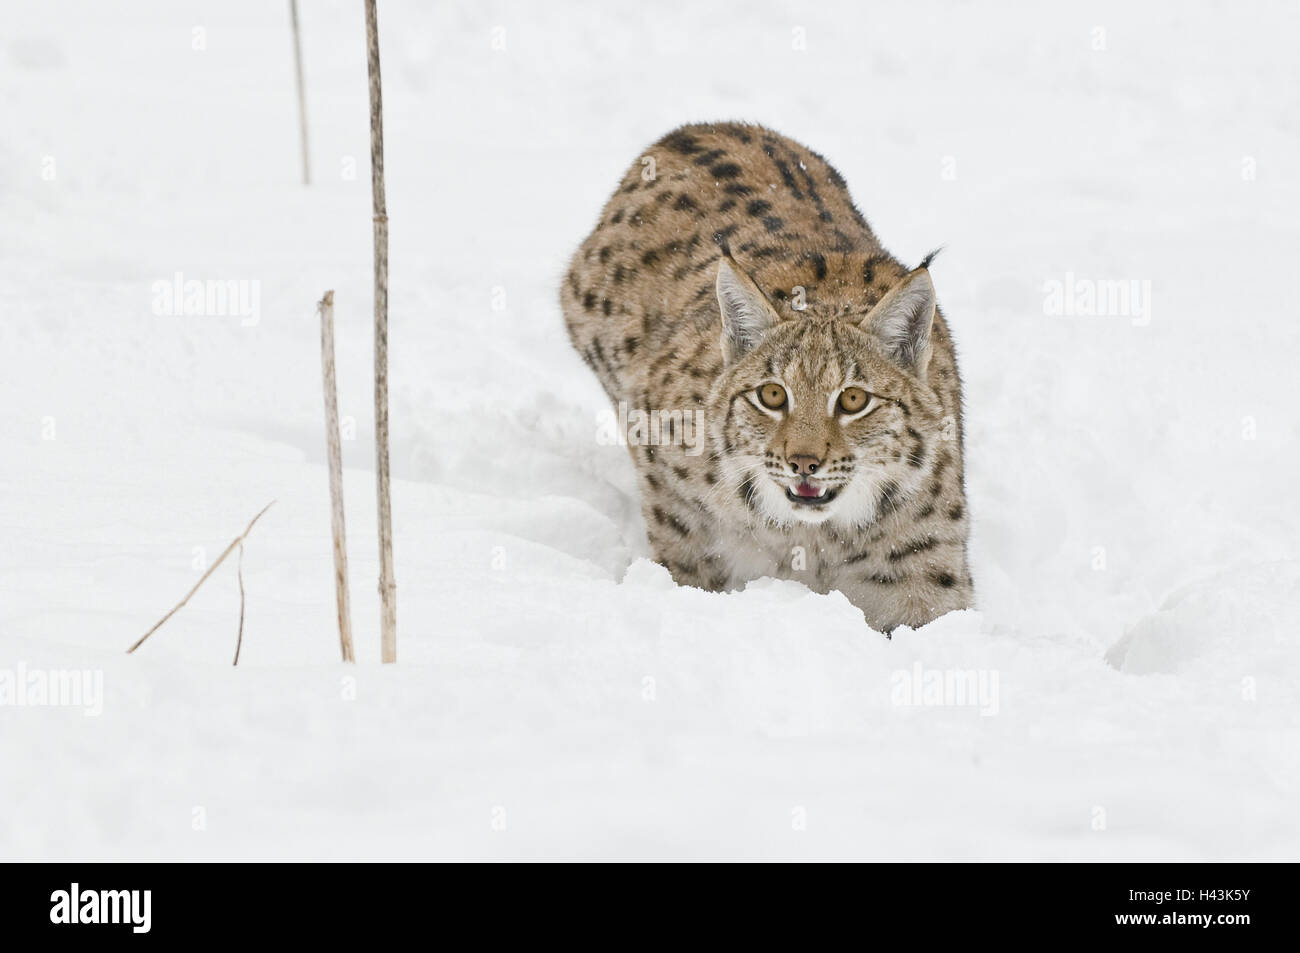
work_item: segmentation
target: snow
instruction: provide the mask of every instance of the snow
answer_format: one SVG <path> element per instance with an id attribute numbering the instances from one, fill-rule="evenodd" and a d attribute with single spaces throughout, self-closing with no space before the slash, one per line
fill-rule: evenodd
<path id="1" fill-rule="evenodd" d="M 121 3 L 51 2 L 8 10 L 0 66 L 6 133 L 0 140 L 0 434 L 0 671 L 101 672 L 102 714 L 71 706 L 0 704 L 0 857 L 7 859 L 1297 859 L 1300 699 L 1295 310 L 1284 289 L 1299 251 L 1296 8 L 1271 3 L 1242 18 L 1223 6 L 1103 4 L 1033 16 L 941 3 L 872 10 L 852 4 L 382 4 L 381 17 L 391 249 L 391 376 L 399 665 L 380 667 L 370 394 L 370 208 L 361 7 L 341 0 L 302 7 L 315 185 L 300 186 L 291 47 L 284 4 Z M 885 245 L 907 262 L 944 243 L 933 270 L 966 377 L 968 481 L 978 606 L 885 641 L 840 597 L 769 579 L 730 595 L 678 588 L 647 555 L 627 452 L 596 439 L 605 398 L 563 337 L 557 277 L 624 167 L 669 127 L 707 118 L 753 118 L 804 141 L 836 163 Z M 337 661 L 315 300 L 335 288 L 346 488 L 358 666 Z M 259 282 L 259 318 L 155 314 L 152 285 L 185 279 Z M 1047 315 L 1045 285 L 1070 280 L 1151 282 L 1150 315 Z M 245 545 L 246 624 L 240 666 L 231 668 L 239 599 L 230 563 L 133 656 L 124 650 L 177 601 L 264 504 L 275 499 Z M 996 693 L 983 704 L 925 704 L 927 683 L 965 677 Z"/>

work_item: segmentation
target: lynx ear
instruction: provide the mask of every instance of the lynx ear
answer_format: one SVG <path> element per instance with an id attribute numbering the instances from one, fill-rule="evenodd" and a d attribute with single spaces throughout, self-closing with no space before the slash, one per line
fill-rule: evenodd
<path id="1" fill-rule="evenodd" d="M 861 322 L 860 327 L 878 340 L 888 356 L 901 366 L 914 373 L 924 381 L 930 358 L 930 335 L 936 307 L 936 294 L 927 268 L 923 266 L 911 272 L 892 288 Z"/>
<path id="2" fill-rule="evenodd" d="M 780 319 L 766 297 L 749 276 L 725 252 L 719 262 L 716 283 L 716 292 L 722 318 L 721 347 L 725 364 L 731 364 L 746 355 L 757 345 L 763 334 Z"/>

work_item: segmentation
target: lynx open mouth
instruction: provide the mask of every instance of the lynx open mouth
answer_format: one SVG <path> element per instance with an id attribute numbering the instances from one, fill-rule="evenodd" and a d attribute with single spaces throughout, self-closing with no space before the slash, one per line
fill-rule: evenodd
<path id="1" fill-rule="evenodd" d="M 836 490 L 823 486 L 817 487 L 805 481 L 795 485 L 786 487 L 785 495 L 792 503 L 803 506 L 821 506 L 830 502 L 836 495 Z"/>

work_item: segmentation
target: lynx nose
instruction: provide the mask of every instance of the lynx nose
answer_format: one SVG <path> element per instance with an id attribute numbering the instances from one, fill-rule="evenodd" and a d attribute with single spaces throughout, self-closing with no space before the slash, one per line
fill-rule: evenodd
<path id="1" fill-rule="evenodd" d="M 821 460 L 813 455 L 805 454 L 795 454 L 787 457 L 787 461 L 790 465 L 793 473 L 797 475 L 811 475 L 816 473 L 821 464 Z"/>

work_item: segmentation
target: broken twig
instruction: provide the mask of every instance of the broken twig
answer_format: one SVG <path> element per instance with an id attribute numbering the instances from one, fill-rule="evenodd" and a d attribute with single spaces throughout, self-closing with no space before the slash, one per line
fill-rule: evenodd
<path id="1" fill-rule="evenodd" d="M 127 650 L 128 655 L 132 653 L 151 635 L 187 603 L 197 590 L 236 547 L 240 546 L 260 517 L 275 503 L 274 499 L 252 519 L 243 533 L 233 541 L 213 563 L 182 600 L 156 623 Z"/>

